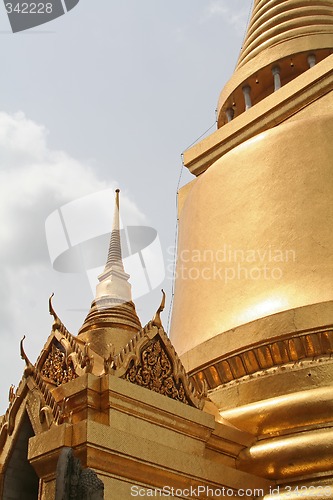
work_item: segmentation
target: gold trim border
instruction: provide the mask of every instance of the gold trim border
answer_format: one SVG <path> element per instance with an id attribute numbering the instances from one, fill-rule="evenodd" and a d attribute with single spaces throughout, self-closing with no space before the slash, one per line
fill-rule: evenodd
<path id="1" fill-rule="evenodd" d="M 258 344 L 247 349 L 243 349 L 235 352 L 231 355 L 225 355 L 198 369 L 194 370 L 188 374 L 195 387 L 199 387 L 203 384 L 207 384 L 208 390 L 212 390 L 220 386 L 224 386 L 229 383 L 247 376 L 253 375 L 262 371 L 292 363 L 296 364 L 304 360 L 312 360 L 319 357 L 326 356 L 331 357 L 333 352 L 333 325 L 323 328 L 304 331 L 292 335 L 288 334 L 286 336 Z"/>

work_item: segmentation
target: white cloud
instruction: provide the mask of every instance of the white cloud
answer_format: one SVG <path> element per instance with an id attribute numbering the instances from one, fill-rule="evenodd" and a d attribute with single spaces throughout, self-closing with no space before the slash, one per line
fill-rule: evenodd
<path id="1" fill-rule="evenodd" d="M 71 201 L 86 195 L 110 188 L 115 188 L 117 183 L 113 180 L 106 181 L 98 179 L 90 167 L 78 161 L 63 151 L 55 151 L 50 149 L 47 144 L 47 129 L 26 118 L 22 112 L 11 115 L 0 112 L 0 260 L 6 259 L 6 264 L 24 265 L 47 258 L 44 231 L 44 222 L 48 215 L 54 210 Z M 125 213 L 142 223 L 144 218 L 135 205 L 126 195 L 122 195 L 122 204 Z M 112 210 L 112 200 L 110 200 L 110 218 Z"/>
<path id="2" fill-rule="evenodd" d="M 46 138 L 47 132 L 45 128 L 26 118 L 24 113 L 20 112 L 10 115 L 4 112 L 0 112 L 0 148 L 1 162 L 6 161 L 7 166 L 14 164 L 16 165 L 21 161 L 24 163 L 28 163 L 33 160 L 42 160 L 47 153 L 46 142 Z"/>
<path id="3" fill-rule="evenodd" d="M 67 312 L 71 308 L 89 308 L 91 297 L 88 279 L 82 275 L 60 274 L 52 269 L 47 247 L 45 232 L 45 221 L 51 213 L 69 203 L 108 188 L 114 189 L 118 186 L 115 180 L 100 180 L 90 166 L 75 159 L 65 152 L 52 150 L 47 143 L 48 132 L 46 128 L 29 119 L 22 113 L 10 114 L 0 111 L 0 261 L 2 272 L 0 283 L 0 335 L 2 347 L 6 349 L 6 355 L 2 361 L 2 378 L 0 382 L 0 393 L 6 395 L 9 385 L 18 380 L 22 373 L 23 366 L 19 356 L 19 341 L 23 334 L 27 335 L 26 345 L 32 359 L 39 353 L 50 332 L 52 322 L 48 312 L 48 297 L 52 291 L 57 291 L 55 300 L 59 314 L 63 317 L 67 315 L 66 321 L 83 323 L 85 312 Z M 121 199 L 122 214 L 127 223 L 144 224 L 146 219 L 126 193 L 122 192 Z M 101 217 L 105 216 L 110 222 L 111 229 L 113 198 L 100 206 Z M 0 397 L 1 411 L 7 406 L 6 398 Z M 95 206 L 91 213 L 93 218 L 100 209 Z M 81 294 L 86 294 L 83 300 Z"/>

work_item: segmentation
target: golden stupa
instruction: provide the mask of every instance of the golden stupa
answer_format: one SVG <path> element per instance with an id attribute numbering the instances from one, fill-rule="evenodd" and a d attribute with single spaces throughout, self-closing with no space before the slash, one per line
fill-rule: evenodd
<path id="1" fill-rule="evenodd" d="M 170 341 L 161 322 L 165 296 L 151 321 L 142 328 L 132 300 L 129 276 L 123 266 L 119 228 L 119 191 L 116 192 L 114 221 L 105 269 L 99 277 L 94 302 L 77 336 L 71 334 L 56 315 L 50 298 L 50 312 L 54 319 L 52 331 L 35 364 L 30 363 L 21 342 L 21 355 L 27 365 L 18 389 L 10 388 L 8 410 L 0 420 L 0 491 L 2 500 L 128 500 L 135 497 L 211 498 L 292 499 L 333 498 L 332 366 L 333 338 L 333 200 L 333 0 L 255 0 L 247 34 L 234 75 L 222 91 L 218 107 L 218 130 L 184 153 L 185 166 L 197 177 L 179 191 L 179 234 L 174 305 Z"/>
<path id="2" fill-rule="evenodd" d="M 330 430 L 331 415 L 333 328 L 333 141 L 333 1 L 256 0 L 245 40 L 235 72 L 221 93 L 218 109 L 218 130 L 185 153 L 185 165 L 198 177 L 180 192 L 180 221 L 177 272 L 171 339 L 188 372 L 199 385 L 204 380 L 210 389 L 209 394 L 224 418 L 237 427 L 259 436 L 261 440 L 238 457 L 239 468 L 270 478 L 291 481 L 316 477 L 319 485 L 325 482 L 332 467 L 333 435 Z"/>

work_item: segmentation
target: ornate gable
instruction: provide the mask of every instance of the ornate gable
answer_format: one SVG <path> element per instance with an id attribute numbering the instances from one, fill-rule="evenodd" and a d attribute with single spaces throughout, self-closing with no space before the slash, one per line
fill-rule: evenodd
<path id="1" fill-rule="evenodd" d="M 188 405 L 201 409 L 203 408 L 205 396 L 205 392 L 204 388 L 200 393 L 195 389 L 192 383 L 189 379 L 181 362 L 173 346 L 165 332 L 162 326 L 153 320 L 146 325 L 143 329 L 134 336 L 128 344 L 114 359 L 114 375 L 133 383 Z"/>
<path id="2" fill-rule="evenodd" d="M 92 350 L 89 345 L 73 335 L 68 331 L 57 315 L 53 308 L 52 301 L 53 293 L 49 300 L 49 309 L 50 313 L 54 318 L 51 335 L 49 337 L 39 357 L 36 362 L 36 369 L 45 383 L 49 384 L 52 386 L 58 386 L 68 382 L 84 374 L 93 372 L 97 375 L 103 374 L 104 359 Z"/>
<path id="3" fill-rule="evenodd" d="M 86 373 L 91 372 L 94 365 L 94 358 L 97 358 L 97 367 L 103 363 L 95 353 L 90 352 L 89 346 L 78 340 L 67 330 L 56 314 L 52 306 L 52 295 L 49 300 L 49 307 L 50 313 L 54 318 L 51 334 L 48 338 L 42 351 L 34 365 L 30 362 L 23 348 L 24 336 L 20 344 L 21 358 L 25 361 L 26 365 L 22 379 L 16 390 L 12 385 L 9 392 L 9 406 L 5 414 L 0 421 L 0 453 L 3 449 L 9 437 L 14 442 L 15 434 L 18 430 L 18 422 L 26 410 L 35 433 L 37 434 L 48 429 L 53 425 L 60 425 L 64 420 L 66 401 L 62 401 L 60 405 L 53 396 L 53 388 L 66 383 Z M 12 445 L 7 443 L 6 447 Z"/>
<path id="4" fill-rule="evenodd" d="M 15 435 L 19 430 L 19 424 L 25 412 L 27 413 L 35 434 L 48 430 L 53 424 L 58 425 L 62 423 L 64 419 L 64 404 L 60 405 L 53 396 L 48 384 L 46 384 L 37 370 L 28 359 L 23 348 L 23 338 L 21 342 L 21 357 L 26 361 L 26 367 L 21 381 L 16 391 L 12 385 L 9 394 L 9 406 L 0 423 L 0 453 L 5 446 L 10 448 L 15 441 Z M 5 445 L 9 437 L 9 443 Z"/>

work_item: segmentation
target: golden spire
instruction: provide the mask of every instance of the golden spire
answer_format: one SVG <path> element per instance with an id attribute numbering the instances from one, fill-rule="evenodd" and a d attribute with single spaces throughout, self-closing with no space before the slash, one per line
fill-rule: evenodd
<path id="1" fill-rule="evenodd" d="M 119 209 L 119 194 L 120 190 L 118 189 L 114 192 L 116 193 L 114 214 L 113 223 L 109 248 L 107 262 L 104 271 L 103 275 L 100 276 L 99 280 L 106 272 L 114 266 L 118 266 L 123 270 L 122 256 L 120 234 Z"/>
<path id="2" fill-rule="evenodd" d="M 251 18 L 235 72 L 221 93 L 218 108 L 219 113 L 218 120 L 219 127 L 223 125 L 246 110 L 326 57 L 331 54 L 333 34 L 333 0 L 254 0 L 254 4 Z"/>
<path id="3" fill-rule="evenodd" d="M 96 288 L 96 295 L 95 299 L 92 303 L 91 308 L 79 332 L 80 337 L 92 344 L 94 349 L 102 355 L 109 349 L 110 343 L 114 345 L 117 351 L 127 343 L 134 333 L 141 329 L 141 324 L 132 301 L 131 286 L 128 281 L 130 277 L 124 270 L 121 247 L 119 213 L 119 188 L 116 191 L 114 217 L 107 260 L 105 267 L 103 271 L 98 278 L 99 282 Z"/>
<path id="4" fill-rule="evenodd" d="M 113 223 L 109 247 L 107 261 L 104 270 L 98 278 L 99 282 L 96 289 L 96 298 L 108 297 L 116 301 L 129 302 L 132 300 L 131 293 L 131 285 L 128 283 L 129 275 L 125 273 L 122 259 L 122 255 L 120 233 L 119 208 L 119 189 L 116 189 L 115 204 Z"/>

